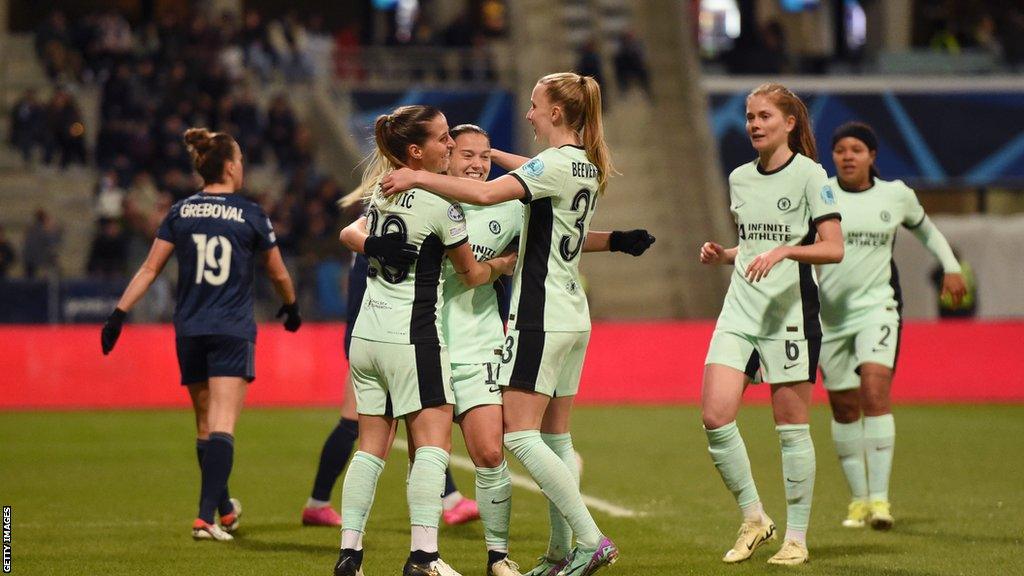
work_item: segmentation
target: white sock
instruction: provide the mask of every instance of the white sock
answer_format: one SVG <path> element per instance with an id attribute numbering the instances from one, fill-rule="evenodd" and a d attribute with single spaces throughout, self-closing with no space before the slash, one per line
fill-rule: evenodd
<path id="1" fill-rule="evenodd" d="M 787 528 L 785 536 L 785 540 L 793 540 L 797 541 L 806 546 L 806 530 L 798 530 Z"/>
<path id="2" fill-rule="evenodd" d="M 356 530 L 342 530 L 341 547 L 343 549 L 362 550 L 363 547 L 362 542 L 363 533 Z"/>
<path id="3" fill-rule="evenodd" d="M 320 508 L 327 507 L 331 506 L 331 501 L 326 501 L 318 500 L 311 497 L 307 499 L 306 508 Z"/>
<path id="4" fill-rule="evenodd" d="M 758 501 L 754 503 L 743 507 L 741 509 L 744 521 L 751 521 L 755 520 L 759 521 L 763 521 L 764 517 L 763 507 L 762 502 Z"/>
<path id="5" fill-rule="evenodd" d="M 438 551 L 438 528 L 425 526 L 413 525 L 411 528 L 411 551 L 419 550 L 424 552 L 431 553 Z"/>
<path id="6" fill-rule="evenodd" d="M 464 497 L 459 491 L 455 491 L 442 498 L 442 506 L 443 510 L 447 511 L 452 509 L 459 504 L 459 503 Z"/>

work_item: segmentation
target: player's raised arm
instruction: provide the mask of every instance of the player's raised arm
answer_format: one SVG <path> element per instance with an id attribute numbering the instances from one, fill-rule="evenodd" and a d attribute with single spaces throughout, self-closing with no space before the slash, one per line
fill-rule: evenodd
<path id="1" fill-rule="evenodd" d="M 655 243 L 656 238 L 644 229 L 625 231 L 601 231 L 589 230 L 582 248 L 583 252 L 623 252 L 635 256 L 640 256 L 651 246 Z"/>

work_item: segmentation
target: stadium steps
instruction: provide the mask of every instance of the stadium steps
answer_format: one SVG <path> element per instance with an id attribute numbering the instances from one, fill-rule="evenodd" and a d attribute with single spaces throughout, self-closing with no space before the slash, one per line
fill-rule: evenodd
<path id="1" fill-rule="evenodd" d="M 708 124 L 705 98 L 699 86 L 698 63 L 688 38 L 687 11 L 673 0 L 630 3 L 613 0 L 563 0 L 563 18 L 535 18 L 549 3 L 538 0 L 525 0 L 512 5 L 513 33 L 520 83 L 519 102 L 527 102 L 532 80 L 552 71 L 572 68 L 577 60 L 576 49 L 581 39 L 594 37 L 609 69 L 616 35 L 625 28 L 635 29 L 645 44 L 655 98 L 653 103 L 637 92 L 610 98 L 604 117 L 606 135 L 620 176 L 613 177 L 592 224 L 594 230 L 648 228 L 658 239 L 654 248 L 641 259 L 622 255 L 589 255 L 581 264 L 594 318 L 622 319 L 711 317 L 717 314 L 728 281 L 728 270 L 703 268 L 697 261 L 698 246 L 708 238 L 730 243 L 735 234 L 729 221 L 726 194 Z M 530 150 L 528 141 L 520 142 L 524 152 Z"/>

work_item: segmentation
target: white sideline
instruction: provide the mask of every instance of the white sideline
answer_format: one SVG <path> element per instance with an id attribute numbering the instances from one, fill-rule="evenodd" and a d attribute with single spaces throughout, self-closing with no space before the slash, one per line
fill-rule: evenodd
<path id="1" fill-rule="evenodd" d="M 606 500 L 584 494 L 583 499 L 588 508 L 599 510 L 613 517 L 641 517 L 644 513 L 620 506 Z M 511 476 L 513 485 L 536 493 L 543 493 L 532 479 L 513 472 Z M 475 466 L 469 458 L 456 454 L 451 454 L 450 465 L 464 470 L 475 471 Z M 408 452 L 408 443 L 404 440 L 396 437 L 393 447 Z"/>

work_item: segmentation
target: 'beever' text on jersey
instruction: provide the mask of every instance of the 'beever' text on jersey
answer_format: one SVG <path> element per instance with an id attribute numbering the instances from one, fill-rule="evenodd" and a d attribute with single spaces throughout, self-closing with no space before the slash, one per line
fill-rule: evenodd
<path id="1" fill-rule="evenodd" d="M 590 163 L 578 162 L 572 162 L 571 165 L 572 176 L 576 178 L 598 178 L 599 175 L 597 167 Z"/>

